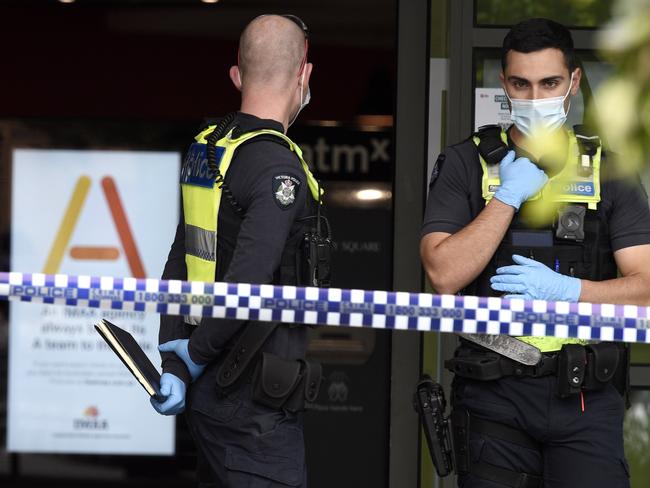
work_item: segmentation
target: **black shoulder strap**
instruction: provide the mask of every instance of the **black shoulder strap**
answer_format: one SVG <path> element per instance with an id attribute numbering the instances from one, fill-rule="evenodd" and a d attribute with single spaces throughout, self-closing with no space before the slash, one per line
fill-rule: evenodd
<path id="1" fill-rule="evenodd" d="M 578 149 L 580 156 L 580 163 L 578 167 L 578 174 L 581 176 L 589 176 L 593 174 L 593 169 L 594 159 L 601 144 L 599 136 L 590 131 L 585 125 L 574 125 L 573 128 L 577 143 Z"/>
<path id="2" fill-rule="evenodd" d="M 221 137 L 225 136 L 228 130 L 232 129 L 234 138 L 240 137 L 243 133 L 240 127 L 233 124 L 236 113 L 232 112 L 220 120 L 218 124 L 206 139 L 208 163 L 209 168 L 215 176 L 215 182 L 220 185 L 224 195 L 237 215 L 243 218 L 245 211 L 236 200 L 219 169 L 216 160 L 216 151 L 215 147 L 216 143 Z M 264 140 L 275 142 L 284 146 L 290 150 L 289 144 L 282 138 L 273 134 L 263 134 L 257 137 L 254 137 L 242 143 L 240 147 L 255 141 Z M 238 147 L 233 155 L 233 160 L 239 148 Z"/>
<path id="3" fill-rule="evenodd" d="M 508 152 L 508 147 L 501 138 L 501 134 L 502 128 L 498 125 L 485 125 L 480 127 L 475 135 L 479 138 L 478 150 L 483 159 L 485 160 L 488 165 L 493 165 L 499 163 L 505 156 Z"/>
<path id="4" fill-rule="evenodd" d="M 285 147 L 290 150 L 291 149 L 287 141 L 278 135 L 272 134 L 262 134 L 252 138 L 241 144 L 243 145 L 250 144 L 250 143 L 262 140 L 266 141 L 275 142 Z M 232 135 L 235 139 L 239 137 L 244 134 L 240 127 L 235 126 Z"/>

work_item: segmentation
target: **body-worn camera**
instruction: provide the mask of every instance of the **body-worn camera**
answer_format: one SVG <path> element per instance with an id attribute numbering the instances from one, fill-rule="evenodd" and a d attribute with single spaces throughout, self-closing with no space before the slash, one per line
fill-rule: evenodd
<path id="1" fill-rule="evenodd" d="M 584 207 L 576 205 L 570 205 L 559 211 L 556 233 L 556 237 L 559 239 L 581 242 L 584 240 L 584 222 L 586 211 Z"/>
<path id="2" fill-rule="evenodd" d="M 449 418 L 445 416 L 446 403 L 442 386 L 432 380 L 429 375 L 422 375 L 414 395 L 414 407 L 419 416 L 423 426 L 432 461 L 439 477 L 444 477 L 453 472 L 454 467 L 453 450 Z"/>

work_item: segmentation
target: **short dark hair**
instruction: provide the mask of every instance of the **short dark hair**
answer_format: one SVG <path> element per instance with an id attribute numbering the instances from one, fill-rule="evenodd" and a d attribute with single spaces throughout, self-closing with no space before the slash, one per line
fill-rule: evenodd
<path id="1" fill-rule="evenodd" d="M 538 51 L 549 48 L 555 48 L 561 50 L 565 59 L 565 64 L 571 73 L 577 68 L 577 62 L 574 50 L 573 40 L 570 31 L 563 25 L 551 20 L 543 18 L 534 18 L 532 19 L 524 20 L 513 26 L 503 40 L 501 55 L 502 69 L 505 73 L 507 56 L 508 52 L 512 50 L 523 53 L 529 53 Z"/>

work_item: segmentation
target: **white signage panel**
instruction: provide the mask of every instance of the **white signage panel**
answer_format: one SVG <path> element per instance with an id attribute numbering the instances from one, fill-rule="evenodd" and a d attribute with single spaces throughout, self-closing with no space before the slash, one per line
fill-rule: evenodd
<path id="1" fill-rule="evenodd" d="M 16 149 L 13 154 L 11 263 L 12 271 L 124 277 L 160 277 L 178 220 L 178 182 L 180 154 L 171 152 L 59 150 Z M 101 310 L 51 305 L 11 302 L 10 314 L 8 412 L 8 450 L 18 452 L 143 454 L 166 455 L 174 452 L 174 418 L 158 415 L 150 405 L 146 391 L 130 374 L 92 327 L 102 317 L 131 332 L 158 368 L 161 359 L 156 349 L 159 315 L 117 310 Z"/>
<path id="2" fill-rule="evenodd" d="M 475 88 L 475 132 L 480 127 L 484 125 L 498 124 L 505 128 L 511 125 L 510 113 L 509 109 L 508 100 L 502 88 Z"/>

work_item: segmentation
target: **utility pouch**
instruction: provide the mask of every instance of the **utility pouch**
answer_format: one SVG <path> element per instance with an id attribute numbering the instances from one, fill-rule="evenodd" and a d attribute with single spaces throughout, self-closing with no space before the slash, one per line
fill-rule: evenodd
<path id="1" fill-rule="evenodd" d="M 561 398 L 565 398 L 571 395 L 580 393 L 585 378 L 586 368 L 586 350 L 584 346 L 577 344 L 564 344 L 558 356 L 556 393 Z"/>
<path id="2" fill-rule="evenodd" d="M 431 457 L 439 477 L 443 477 L 448 475 L 454 470 L 452 441 L 449 426 L 449 420 L 445 415 L 446 403 L 441 385 L 433 381 L 429 375 L 423 375 L 417 385 L 413 400 L 415 409 L 421 420 Z"/>
<path id="3" fill-rule="evenodd" d="M 619 364 L 619 349 L 617 345 L 613 343 L 605 342 L 586 346 L 587 352 L 587 370 L 584 385 L 584 390 L 596 390 L 604 388 L 613 379 Z"/>
<path id="4" fill-rule="evenodd" d="M 630 347 L 628 344 L 620 343 L 615 343 L 619 351 L 619 357 L 618 366 L 615 374 L 612 380 L 613 384 L 619 392 L 625 401 L 626 408 L 629 409 L 631 405 L 630 396 L 631 389 L 630 388 Z"/>
<path id="5" fill-rule="evenodd" d="M 320 389 L 320 385 L 322 381 L 322 367 L 320 363 L 308 360 L 300 360 L 296 361 L 301 365 L 300 382 L 289 397 L 283 407 L 292 412 L 297 412 L 307 408 L 306 403 L 314 403 L 318 395 Z"/>
<path id="6" fill-rule="evenodd" d="M 321 383 L 323 378 L 322 373 L 322 367 L 320 363 L 314 361 L 306 360 L 304 361 L 305 373 L 303 379 L 305 383 L 304 394 L 306 402 L 311 403 L 316 401 L 320 388 Z"/>
<path id="7" fill-rule="evenodd" d="M 270 353 L 264 352 L 261 357 L 253 381 L 253 400 L 268 407 L 276 409 L 283 408 L 296 413 L 304 408 L 306 399 L 313 402 L 317 396 L 322 376 L 320 364 L 301 360 L 287 360 Z"/>

